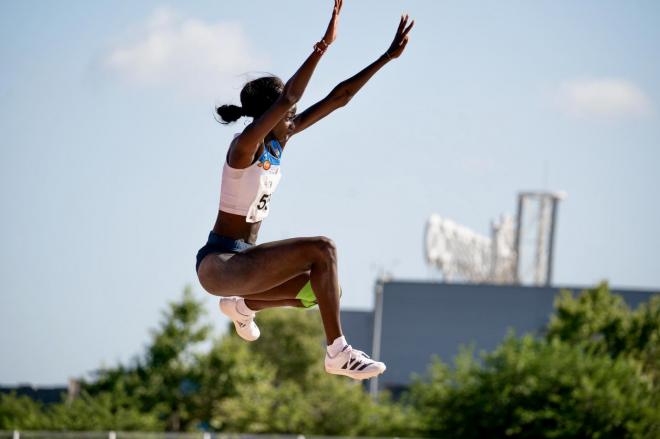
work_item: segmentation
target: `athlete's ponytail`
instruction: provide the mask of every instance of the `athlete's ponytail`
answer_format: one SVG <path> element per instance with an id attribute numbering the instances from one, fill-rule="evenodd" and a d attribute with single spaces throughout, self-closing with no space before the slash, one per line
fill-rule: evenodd
<path id="1" fill-rule="evenodd" d="M 265 76 L 246 83 L 241 91 L 240 96 L 242 107 L 234 105 L 223 105 L 216 108 L 216 112 L 221 119 L 220 123 L 230 123 L 236 121 L 243 116 L 258 118 L 283 94 L 284 84 L 281 79 L 275 76 Z"/>
<path id="2" fill-rule="evenodd" d="M 216 113 L 221 118 L 220 122 L 226 124 L 237 121 L 241 117 L 245 115 L 243 108 L 239 107 L 235 105 L 223 105 L 216 108 Z"/>

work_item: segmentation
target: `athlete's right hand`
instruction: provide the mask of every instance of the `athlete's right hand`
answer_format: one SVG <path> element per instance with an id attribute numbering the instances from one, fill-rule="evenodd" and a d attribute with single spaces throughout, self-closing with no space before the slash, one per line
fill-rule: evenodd
<path id="1" fill-rule="evenodd" d="M 343 4 L 343 0 L 334 0 L 334 7 L 331 19 L 329 23 L 323 39 L 328 46 L 335 41 L 336 37 L 338 22 L 338 18 Z"/>
<path id="2" fill-rule="evenodd" d="M 392 43 L 386 52 L 387 57 L 392 59 L 397 58 L 401 55 L 406 46 L 408 42 L 408 33 L 412 28 L 414 24 L 414 19 L 408 26 L 407 24 L 409 17 L 407 14 L 401 16 L 401 19 L 394 39 Z"/>

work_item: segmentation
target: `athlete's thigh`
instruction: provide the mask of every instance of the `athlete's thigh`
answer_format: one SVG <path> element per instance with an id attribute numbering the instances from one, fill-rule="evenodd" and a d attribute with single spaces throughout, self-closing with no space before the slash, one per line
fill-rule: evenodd
<path id="1" fill-rule="evenodd" d="M 198 273 L 200 281 L 206 290 L 213 294 L 224 296 L 238 295 L 246 296 L 268 290 L 310 270 L 313 263 L 318 259 L 320 251 L 331 242 L 326 238 L 316 237 L 314 238 L 295 238 L 261 244 L 236 254 L 213 254 L 206 256 L 200 265 Z"/>

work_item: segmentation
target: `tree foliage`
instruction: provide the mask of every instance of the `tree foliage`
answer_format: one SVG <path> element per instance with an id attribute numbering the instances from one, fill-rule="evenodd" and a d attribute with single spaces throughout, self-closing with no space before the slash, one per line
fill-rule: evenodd
<path id="1" fill-rule="evenodd" d="M 583 348 L 594 354 L 607 354 L 613 358 L 624 357 L 635 359 L 640 362 L 643 369 L 657 387 L 660 367 L 660 295 L 655 295 L 647 302 L 642 304 L 634 311 L 630 309 L 619 295 L 611 294 L 605 282 L 592 289 L 586 290 L 576 297 L 569 291 L 562 291 L 555 303 L 556 312 L 551 319 L 547 333 L 547 340 L 557 340 Z"/>
<path id="2" fill-rule="evenodd" d="M 492 353 L 483 355 L 477 360 L 470 351 L 465 351 L 457 358 L 454 369 L 438 361 L 431 366 L 425 379 L 418 379 L 407 398 L 419 417 L 418 434 L 424 436 L 465 438 L 488 437 L 637 437 L 641 438 L 660 437 L 660 392 L 657 385 L 660 317 L 660 297 L 656 296 L 632 312 L 620 296 L 610 294 L 607 284 L 602 284 L 575 297 L 569 291 L 561 292 L 555 303 L 556 311 L 548 326 L 545 339 L 536 339 L 530 336 L 519 338 L 511 335 Z"/>
<path id="3" fill-rule="evenodd" d="M 151 341 L 142 357 L 135 360 L 132 366 L 119 365 L 118 367 L 99 370 L 95 382 L 84 384 L 83 389 L 91 395 L 99 395 L 106 392 L 116 395 L 129 394 L 134 409 L 159 420 L 158 426 L 162 429 L 177 431 L 193 429 L 195 416 L 190 411 L 196 393 L 200 386 L 200 370 L 198 366 L 198 357 L 197 346 L 209 338 L 210 326 L 201 322 L 204 312 L 203 303 L 195 298 L 190 288 L 185 288 L 181 301 L 169 303 L 167 309 L 163 312 L 160 324 L 151 334 Z"/>
<path id="4" fill-rule="evenodd" d="M 43 426 L 47 425 L 47 421 L 43 411 L 43 405 L 26 396 L 18 396 L 14 393 L 9 394 L 0 394 L 0 430 L 4 430 L 27 429 L 32 430 L 43 429 Z"/>
<path id="5" fill-rule="evenodd" d="M 233 432 L 323 435 L 359 435 L 369 434 L 370 426 L 378 425 L 384 427 L 402 421 L 401 416 L 387 419 L 395 410 L 377 409 L 378 405 L 371 400 L 359 382 L 325 373 L 323 366 L 324 352 L 324 336 L 322 325 L 317 311 L 304 312 L 299 310 L 272 309 L 260 313 L 258 319 L 262 334 L 258 341 L 248 344 L 251 357 L 249 361 L 264 373 L 260 380 L 239 385 L 234 396 L 217 400 L 211 423 L 215 429 Z M 241 346 L 247 345 L 239 341 Z"/>
<path id="6" fill-rule="evenodd" d="M 181 299 L 168 305 L 144 352 L 130 363 L 100 370 L 91 382 L 83 383 L 81 395 L 76 399 L 46 406 L 16 395 L 0 395 L 0 430 L 140 430 L 163 431 L 205 430 L 227 432 L 321 435 L 471 438 L 484 437 L 598 437 L 603 438 L 660 437 L 660 391 L 658 384 L 660 329 L 660 295 L 632 311 L 603 284 L 576 296 L 564 291 L 555 302 L 556 309 L 543 338 L 508 336 L 495 351 L 476 357 L 471 349 L 464 349 L 451 366 L 435 360 L 424 377 L 418 377 L 407 394 L 395 402 L 385 393 L 376 402 L 366 394 L 364 386 L 347 378 L 330 375 L 323 371 L 324 345 L 323 328 L 317 311 L 270 309 L 257 314 L 262 336 L 257 342 L 246 343 L 236 335 L 231 324 L 228 333 L 213 339 L 200 302 L 187 287 Z M 199 350 L 203 343 L 211 348 Z"/>
<path id="7" fill-rule="evenodd" d="M 412 388 L 410 398 L 422 418 L 421 436 L 464 438 L 499 437 L 535 438 L 540 437 L 606 437 L 613 438 L 636 437 L 653 437 L 652 433 L 658 434 L 658 398 L 653 391 L 651 384 L 634 361 L 623 357 L 614 359 L 605 355 L 593 355 L 579 347 L 557 341 L 547 342 L 527 336 L 520 338 L 510 336 L 493 353 L 483 355 L 480 362 L 464 354 L 454 370 L 439 362 L 431 366 L 428 380 L 417 382 Z"/>
<path id="8" fill-rule="evenodd" d="M 258 314 L 257 321 L 262 331 L 259 339 L 249 344 L 250 350 L 263 361 L 274 366 L 276 371 L 276 382 L 282 382 L 288 380 L 301 381 L 306 379 L 308 373 L 315 371 L 323 367 L 324 352 L 324 331 L 319 312 L 315 310 L 268 309 Z M 228 332 L 235 335 L 232 326 Z"/>

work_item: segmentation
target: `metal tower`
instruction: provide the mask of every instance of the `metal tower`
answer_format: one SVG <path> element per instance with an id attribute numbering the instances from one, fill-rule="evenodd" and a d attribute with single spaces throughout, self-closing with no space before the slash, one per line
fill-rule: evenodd
<path id="1" fill-rule="evenodd" d="M 562 193 L 546 192 L 521 192 L 518 197 L 518 209 L 516 222 L 509 216 L 501 216 L 498 222 L 491 223 L 491 237 L 486 237 L 452 221 L 433 213 L 427 222 L 425 237 L 425 255 L 428 264 L 440 270 L 446 281 L 462 281 L 470 283 L 494 283 L 503 284 L 512 283 L 538 285 L 550 285 L 552 278 L 552 266 L 558 202 L 566 196 Z"/>

